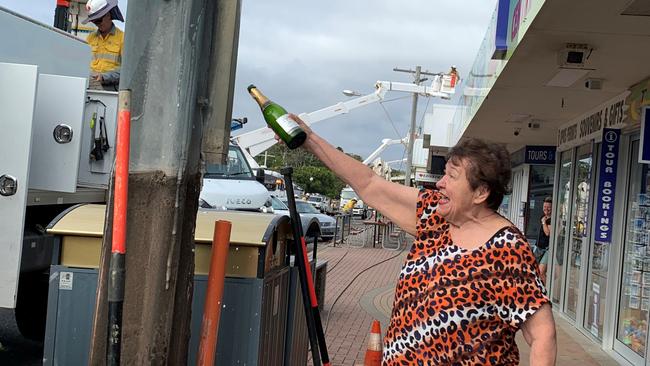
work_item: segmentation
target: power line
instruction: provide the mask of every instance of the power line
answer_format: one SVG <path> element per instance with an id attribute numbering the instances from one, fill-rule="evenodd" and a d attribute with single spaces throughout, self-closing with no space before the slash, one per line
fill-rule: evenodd
<path id="1" fill-rule="evenodd" d="M 380 103 L 380 105 L 384 111 L 395 132 L 398 138 L 402 138 L 393 121 L 383 103 Z"/>

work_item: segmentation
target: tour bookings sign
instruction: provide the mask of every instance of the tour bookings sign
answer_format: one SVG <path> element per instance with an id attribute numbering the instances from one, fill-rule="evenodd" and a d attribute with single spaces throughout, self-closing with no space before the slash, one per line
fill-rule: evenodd
<path id="1" fill-rule="evenodd" d="M 617 173 L 617 167 L 620 137 L 620 129 L 614 129 L 604 128 L 603 133 L 600 163 L 600 170 L 597 193 L 598 197 L 596 207 L 596 229 L 594 240 L 601 243 L 611 243 L 613 223 L 613 219 Z"/>

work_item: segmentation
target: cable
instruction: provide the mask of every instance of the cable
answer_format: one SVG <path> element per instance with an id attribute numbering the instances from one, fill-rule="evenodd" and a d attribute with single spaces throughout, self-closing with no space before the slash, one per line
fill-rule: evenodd
<path id="1" fill-rule="evenodd" d="M 418 130 L 420 130 L 421 129 L 423 125 L 424 119 L 426 115 L 430 101 L 431 101 L 431 97 L 429 97 L 428 96 L 426 105 L 418 126 Z"/>
<path id="2" fill-rule="evenodd" d="M 327 334 L 330 318 L 331 320 L 332 311 L 335 305 L 345 292 L 354 282 L 360 275 L 373 268 L 377 266 L 393 259 L 401 255 L 405 251 L 408 246 L 406 244 L 397 254 L 393 256 L 372 265 L 366 268 L 360 272 L 354 277 L 352 279 L 348 284 L 341 292 L 334 301 L 328 311 L 328 318 L 326 324 L 324 333 Z"/>
<path id="3" fill-rule="evenodd" d="M 330 273 L 343 259 L 347 256 L 350 250 L 349 247 L 346 251 L 346 252 L 332 267 L 328 269 L 326 273 Z"/>
<path id="4" fill-rule="evenodd" d="M 398 138 L 402 138 L 402 137 L 396 127 L 387 110 L 384 106 L 383 103 L 380 103 L 380 105 L 384 111 L 395 132 Z"/>
<path id="5" fill-rule="evenodd" d="M 393 128 L 398 138 L 402 138 L 401 134 L 399 132 L 396 127 L 394 122 L 390 116 L 387 110 L 383 104 L 386 103 L 395 101 L 403 99 L 409 98 L 412 96 L 408 95 L 406 96 L 400 97 L 387 100 L 379 102 L 379 103 L 387 117 Z"/>
<path id="6" fill-rule="evenodd" d="M 408 98 L 411 98 L 410 94 L 405 96 L 399 97 L 391 99 L 384 100 L 379 103 L 386 103 L 395 101 Z"/>

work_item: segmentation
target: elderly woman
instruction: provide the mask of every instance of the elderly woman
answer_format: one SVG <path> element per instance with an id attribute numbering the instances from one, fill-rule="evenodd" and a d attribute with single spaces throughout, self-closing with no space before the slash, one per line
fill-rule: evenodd
<path id="1" fill-rule="evenodd" d="M 538 272 L 538 267 L 525 236 L 510 222 L 495 212 L 505 194 L 510 175 L 509 155 L 504 147 L 470 138 L 453 147 L 449 153 L 444 177 L 437 183 L 437 190 L 419 190 L 386 181 L 359 162 L 338 150 L 317 135 L 297 117 L 292 115 L 308 135 L 304 147 L 318 157 L 336 174 L 354 189 L 362 200 L 379 211 L 416 238 L 404 264 L 397 284 L 391 320 L 384 341 L 383 365 L 519 365 L 519 354 L 514 335 L 520 329 L 531 348 L 529 365 L 554 365 L 556 355 L 555 327 L 548 298 Z"/>

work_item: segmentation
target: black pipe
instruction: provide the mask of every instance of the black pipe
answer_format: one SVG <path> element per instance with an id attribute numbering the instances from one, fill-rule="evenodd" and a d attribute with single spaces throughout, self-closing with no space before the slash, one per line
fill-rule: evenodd
<path id="1" fill-rule="evenodd" d="M 125 253 L 114 252 L 111 257 L 109 273 L 108 300 L 108 325 L 107 364 L 110 366 L 118 366 L 121 362 L 121 351 L 122 335 L 123 331 L 122 326 L 122 318 L 124 297 L 125 269 Z"/>
<path id="2" fill-rule="evenodd" d="M 55 9 L 54 27 L 59 29 L 65 32 L 69 32 L 68 15 L 68 6 L 58 3 Z"/>
<path id="3" fill-rule="evenodd" d="M 290 213 L 294 238 L 296 256 L 295 260 L 298 264 L 301 282 L 301 286 L 305 308 L 312 351 L 312 356 L 315 366 L 320 365 L 321 358 L 324 366 L 330 365 L 323 328 L 314 287 L 313 278 L 310 274 L 311 270 L 308 262 L 306 244 L 302 232 L 301 221 L 297 211 L 293 188 L 292 176 L 293 170 L 290 166 L 280 169 L 285 179 L 288 205 Z M 318 350 L 320 350 L 320 360 L 318 357 Z"/>

